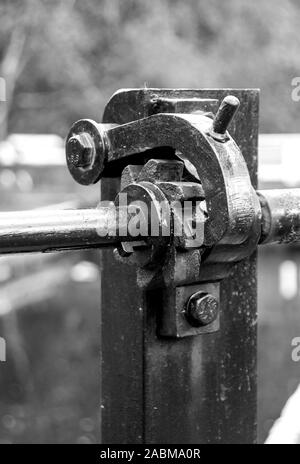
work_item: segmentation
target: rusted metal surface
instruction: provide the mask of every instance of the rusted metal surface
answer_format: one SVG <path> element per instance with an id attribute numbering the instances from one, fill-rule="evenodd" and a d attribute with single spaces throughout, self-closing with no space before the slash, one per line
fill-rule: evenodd
<path id="1" fill-rule="evenodd" d="M 259 201 L 252 186 L 245 161 L 238 147 L 227 131 L 229 125 L 239 105 L 239 100 L 235 95 L 228 95 L 223 99 L 215 117 L 212 116 L 216 100 L 192 96 L 186 91 L 178 91 L 172 96 L 168 90 L 162 91 L 148 89 L 148 97 L 141 96 L 141 108 L 131 108 L 126 95 L 122 103 L 129 106 L 130 118 L 117 125 L 114 115 L 111 115 L 112 124 L 105 121 L 102 125 L 92 121 L 84 120 L 74 124 L 67 142 L 67 153 L 77 130 L 79 136 L 84 136 L 83 129 L 91 126 L 94 134 L 95 157 L 102 157 L 98 162 L 98 177 L 110 175 L 120 176 L 127 163 L 147 164 L 161 153 L 160 157 L 166 159 L 174 158 L 181 159 L 184 163 L 183 177 L 185 182 L 190 179 L 201 184 L 207 208 L 207 217 L 204 223 L 204 242 L 197 244 L 212 248 L 206 258 L 206 263 L 222 263 L 235 262 L 249 256 L 256 248 L 261 230 L 260 219 L 261 213 Z M 199 105 L 205 101 L 206 111 L 192 111 L 191 114 L 153 113 L 153 101 L 179 101 L 182 94 L 182 101 L 195 101 Z M 198 280 L 207 280 L 206 266 L 202 267 Z M 120 103 L 120 91 L 109 102 L 112 107 L 116 99 Z M 135 93 L 141 95 L 140 91 L 125 91 L 122 95 Z M 211 112 L 206 110 L 209 100 L 212 104 Z M 70 169 L 72 176 L 74 164 L 71 163 Z M 130 190 L 139 188 L 130 185 Z M 140 182 L 143 169 L 138 176 Z M 160 111 L 164 109 L 162 104 Z M 140 195 L 144 195 L 139 189 Z M 168 105 L 164 108 L 168 110 Z M 155 180 L 150 180 L 156 184 Z"/>
<path id="2" fill-rule="evenodd" d="M 117 195 L 116 207 L 74 210 L 47 208 L 30 211 L 0 213 L 0 254 L 39 251 L 43 252 L 77 248 L 87 248 L 109 246 L 118 246 L 122 239 L 132 242 L 131 250 L 127 247 L 126 252 L 133 253 L 135 248 L 147 246 L 147 253 L 150 245 L 162 239 L 161 224 L 170 220 L 170 212 L 163 216 L 157 209 L 157 237 L 151 237 L 150 216 L 146 211 L 144 216 L 147 223 L 148 234 L 142 237 L 130 235 L 129 221 L 134 214 L 130 215 L 125 207 L 119 208 Z M 123 188 L 121 192 L 127 193 L 130 206 L 140 199 L 145 202 L 148 197 L 149 211 L 152 202 L 163 200 L 167 202 L 194 200 L 200 201 L 206 198 L 201 184 L 189 182 L 182 182 L 182 163 L 178 161 L 151 160 L 143 167 L 131 165 L 130 170 L 137 168 L 135 178 L 127 181 L 122 177 Z M 261 207 L 260 225 L 261 229 L 259 244 L 274 243 L 291 243 L 300 241 L 300 189 L 275 189 L 257 191 Z M 186 254 L 182 256 L 177 255 L 178 263 L 178 270 L 182 274 L 176 278 L 176 269 L 172 279 L 174 284 L 194 282 L 191 275 L 184 280 L 182 270 L 189 267 L 194 269 L 192 255 Z M 205 242 L 204 234 L 196 240 L 182 227 L 182 235 L 177 237 L 176 246 L 186 250 L 190 248 L 200 248 Z M 202 215 L 198 214 L 193 219 L 205 224 L 206 214 L 202 211 Z M 165 235 L 164 246 L 175 238 L 169 228 L 169 235 Z M 199 280 L 199 271 L 195 275 L 194 280 Z M 135 263 L 141 265 L 140 257 Z M 153 181 L 157 186 L 153 191 Z M 177 216 L 174 211 L 174 222 Z M 129 171 L 125 169 L 125 177 Z M 209 256 L 207 262 L 212 261 Z M 151 220 L 153 220 L 153 207 Z M 164 249 L 159 251 L 164 254 Z M 218 245 L 216 249 L 218 257 Z M 233 250 L 232 246 L 229 251 Z"/>
<path id="3" fill-rule="evenodd" d="M 187 303 L 186 316 L 187 318 L 193 326 L 205 326 L 212 323 L 216 319 L 218 314 L 219 302 L 217 298 L 209 293 L 199 291 L 190 297 Z"/>
<path id="4" fill-rule="evenodd" d="M 212 111 L 217 109 L 218 105 L 218 100 L 216 99 L 193 98 L 173 97 L 166 97 L 155 95 L 155 90 L 150 101 L 149 108 L 148 116 L 152 114 L 165 113 L 183 113 L 212 114 Z"/>
<path id="5" fill-rule="evenodd" d="M 71 127 L 66 146 L 68 168 L 78 182 L 86 185 L 97 182 L 102 177 L 101 191 L 102 199 L 114 202 L 114 206 L 92 210 L 10 213 L 0 216 L 0 252 L 48 251 L 73 248 L 116 246 L 115 261 L 111 251 L 102 251 L 103 272 L 102 279 L 102 435 L 104 443 L 250 443 L 255 441 L 256 367 L 256 248 L 258 243 L 289 243 L 300 240 L 300 191 L 255 191 L 256 183 L 258 112 L 258 92 L 254 90 L 171 90 L 145 89 L 117 92 L 106 107 L 102 124 L 89 120 L 80 120 Z M 147 207 L 154 206 L 154 216 L 160 232 L 154 236 L 145 210 L 147 233 L 135 235 L 129 231 L 129 211 L 121 206 L 121 193 L 126 194 L 130 204 L 138 204 L 141 199 Z M 181 219 L 172 203 L 192 201 L 189 219 Z M 200 226 L 201 233 L 195 241 L 188 224 L 193 222 Z M 176 224 L 182 228 L 182 236 L 177 237 L 174 232 Z M 232 120 L 240 103 L 240 116 Z M 160 202 L 166 202 L 166 211 L 161 211 Z M 121 220 L 117 227 L 115 210 Z M 170 234 L 162 233 L 168 225 Z M 135 264 L 138 271 L 128 265 Z"/>
<path id="6" fill-rule="evenodd" d="M 228 136 L 226 133 L 228 128 L 238 109 L 240 104 L 239 100 L 235 97 L 229 95 L 224 98 L 214 118 L 212 127 L 211 131 L 211 135 L 217 140 L 224 141 Z"/>
<path id="7" fill-rule="evenodd" d="M 144 351 L 143 347 L 144 333 L 144 319 L 145 315 L 143 310 L 144 300 L 142 289 L 137 286 L 135 270 L 132 266 L 119 262 L 114 258 L 112 250 L 101 250 L 100 254 L 101 268 L 101 387 L 100 395 L 101 399 L 101 439 L 103 443 L 143 443 L 144 437 L 143 427 L 144 421 L 144 406 L 143 369 Z M 101 180 L 101 198 L 113 201 L 120 188 L 120 180 L 117 178 Z"/>
<path id="8" fill-rule="evenodd" d="M 79 120 L 72 125 L 66 140 L 66 160 L 70 173 L 77 182 L 84 185 L 89 185 L 97 182 L 100 178 L 101 173 L 103 169 L 107 151 L 108 148 L 104 130 L 102 130 L 101 126 L 93 121 L 87 119 L 85 120 Z"/>
<path id="9" fill-rule="evenodd" d="M 102 177 L 101 191 L 102 199 L 115 202 L 112 207 L 89 210 L 10 213 L 0 216 L 0 252 L 51 251 L 62 249 L 115 246 L 115 260 L 110 250 L 102 251 L 102 385 L 101 389 L 102 437 L 104 443 L 250 443 L 255 441 L 256 411 L 256 248 L 258 243 L 291 243 L 300 239 L 300 190 L 282 191 L 255 191 L 256 183 L 258 112 L 258 92 L 253 90 L 179 90 L 142 89 L 117 92 L 107 105 L 102 124 L 89 120 L 78 120 L 71 128 L 66 145 L 67 162 L 71 175 L 81 184 L 88 185 L 96 182 Z M 126 194 L 130 204 L 138 204 L 141 199 L 148 208 L 154 206 L 154 216 L 159 232 L 154 235 L 145 209 L 147 233 L 134 235 L 129 228 L 130 213 L 121 204 L 121 194 Z M 191 201 L 190 215 L 183 221 L 172 203 Z M 197 223 L 202 231 L 195 241 L 190 223 Z M 175 236 L 176 225 L 182 229 L 182 236 Z M 160 202 L 166 202 L 166 211 L 161 211 Z M 240 116 L 232 120 L 240 104 Z M 169 227 L 169 234 L 164 233 L 164 227 Z"/>
<path id="10" fill-rule="evenodd" d="M 76 167 L 85 169 L 85 168 L 89 167 L 92 162 L 95 148 L 93 140 L 90 134 L 82 132 L 84 133 L 70 137 L 68 149 L 70 150 L 70 163 Z"/>
<path id="11" fill-rule="evenodd" d="M 206 267 L 205 277 L 214 282 L 223 274 L 229 276 L 220 283 L 220 331 L 174 340 L 157 336 L 158 321 L 164 310 L 164 288 L 142 289 L 136 284 L 136 271 L 125 264 L 113 261 L 110 250 L 102 253 L 104 264 L 102 302 L 102 434 L 104 443 L 211 443 L 247 443 L 255 441 L 256 369 L 256 295 L 255 254 L 229 269 L 226 263 L 220 270 L 220 264 L 212 260 Z M 228 90 L 180 91 L 148 89 L 118 92 L 106 107 L 103 124 L 126 124 L 126 128 L 114 127 L 108 130 L 110 146 L 106 176 L 119 176 L 125 164 L 144 164 L 145 160 L 178 158 L 184 161 L 186 175 L 191 180 L 200 175 L 204 191 L 215 214 L 210 224 L 207 244 L 214 243 L 224 236 L 223 249 L 217 253 L 225 260 L 229 245 L 235 244 L 238 256 L 255 249 L 260 234 L 260 223 L 256 220 L 259 204 L 251 185 L 255 187 L 258 119 L 258 91 Z M 153 96 L 164 99 L 191 98 L 221 100 L 230 93 L 241 101 L 240 116 L 233 121 L 230 132 L 241 149 L 251 176 L 251 183 L 242 161 L 238 159 L 229 168 L 227 146 L 215 147 L 221 142 L 201 136 L 196 144 L 199 127 L 191 115 L 162 114 L 152 116 L 145 122 L 130 122 L 153 114 Z M 220 185 L 235 201 L 238 195 L 237 209 L 231 212 L 240 216 L 238 222 L 228 220 L 226 199 L 212 191 L 212 185 Z M 120 182 L 119 178 L 103 178 L 102 183 L 102 198 L 113 199 L 119 190 Z M 218 158 L 226 173 L 224 181 L 218 163 L 213 161 L 215 152 L 223 154 Z M 234 182 L 242 177 L 249 188 L 243 190 Z M 243 249 L 245 238 L 250 236 L 255 240 Z M 197 143 L 203 148 L 201 157 L 196 147 Z M 248 201 L 250 208 L 240 211 Z M 194 284 L 193 293 L 202 286 Z M 196 166 L 196 172 L 186 158 Z M 120 391 L 126 391 L 126 396 L 120 395 Z M 232 143 L 231 154 L 236 149 Z M 246 201 L 245 192 L 250 192 Z"/>
<path id="12" fill-rule="evenodd" d="M 220 313 L 216 307 L 216 303 L 219 307 L 220 293 L 220 286 L 218 282 L 212 283 L 199 283 L 192 285 L 177 285 L 176 288 L 168 287 L 159 291 L 162 302 L 160 311 L 156 318 L 158 326 L 156 333 L 164 337 L 181 338 L 195 336 L 201 336 L 204 334 L 211 334 L 220 330 Z M 210 317 L 210 320 L 206 320 L 207 324 L 203 324 L 204 319 L 203 317 L 200 325 L 198 320 L 190 318 L 191 300 L 200 293 L 204 294 L 209 294 L 214 301 L 210 301 L 210 305 L 206 309 L 206 315 L 214 313 L 214 317 Z"/>
<path id="13" fill-rule="evenodd" d="M 112 201 L 121 209 L 121 193 L 126 193 L 133 205 L 141 199 L 149 206 L 165 200 L 172 227 L 168 236 L 160 232 L 168 220 L 157 206 L 154 212 L 160 231 L 155 238 L 148 229 L 146 236 L 131 237 L 112 232 L 116 225 L 110 209 L 63 213 L 63 218 L 47 212 L 47 221 L 41 217 L 28 218 L 21 217 L 10 224 L 12 229 L 6 228 L 13 217 L 0 217 L 0 237 L 4 252 L 13 237 L 15 251 L 49 251 L 62 248 L 116 246 L 115 260 L 110 250 L 102 251 L 102 384 L 101 388 L 102 440 L 106 443 L 248 443 L 255 442 L 256 408 L 256 248 L 258 243 L 299 241 L 300 236 L 299 191 L 255 191 L 258 117 L 258 92 L 254 90 L 170 90 L 146 89 L 119 92 L 113 96 L 105 111 L 102 125 L 86 119 L 72 125 L 67 141 L 67 163 L 72 176 L 80 183 L 87 185 L 96 182 L 103 176 L 101 188 L 102 199 Z M 202 232 L 196 242 L 183 226 L 183 236 L 174 237 L 175 225 L 185 226 L 173 207 L 172 202 L 194 201 L 190 221 L 199 222 Z M 129 216 L 126 212 L 123 225 L 127 231 Z M 205 204 L 202 209 L 195 209 L 196 200 Z M 240 103 L 240 116 L 232 120 Z"/>
<path id="14" fill-rule="evenodd" d="M 252 188 L 246 164 L 234 141 L 229 137 L 225 144 L 215 140 L 208 134 L 213 121 L 207 116 L 182 114 L 158 114 L 147 118 L 111 128 L 106 131 L 106 136 L 109 142 L 109 148 L 106 163 L 108 167 L 115 164 L 116 168 L 116 175 L 124 162 L 131 163 L 132 158 L 139 159 L 143 163 L 146 157 L 154 158 L 153 151 L 162 147 L 168 147 L 173 150 L 173 157 L 177 153 L 181 158 L 189 160 L 195 167 L 201 181 L 205 194 L 209 216 L 206 225 L 205 241 L 207 246 L 212 245 L 219 241 L 226 231 L 226 238 L 229 243 L 242 243 L 249 235 L 254 236 L 258 230 L 251 230 L 257 225 L 254 219 L 257 214 L 258 202 Z"/>

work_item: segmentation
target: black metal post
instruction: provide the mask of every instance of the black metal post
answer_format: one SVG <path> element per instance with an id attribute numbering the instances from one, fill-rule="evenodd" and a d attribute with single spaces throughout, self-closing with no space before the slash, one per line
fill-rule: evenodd
<path id="1" fill-rule="evenodd" d="M 233 267 L 228 278 L 222 280 L 220 288 L 221 318 L 219 332 L 178 339 L 165 338 L 157 336 L 156 321 L 162 309 L 163 301 L 160 291 L 144 292 L 137 285 L 135 268 L 115 261 L 111 250 L 101 251 L 102 269 L 102 297 L 101 310 L 102 318 L 101 409 L 102 417 L 101 430 L 103 443 L 187 444 L 192 443 L 254 443 L 256 439 L 256 253 Z M 256 186 L 258 119 L 258 90 L 215 90 L 185 91 L 185 98 L 212 98 L 221 101 L 229 92 L 240 99 L 240 115 L 232 123 L 230 132 L 240 147 L 246 160 L 254 187 Z M 146 104 L 149 90 L 143 90 L 128 95 L 126 105 L 118 107 L 108 104 L 103 122 L 121 124 L 147 115 Z M 119 189 L 119 181 L 113 177 L 102 180 L 101 192 L 102 198 L 113 200 Z M 174 97 L 171 91 L 157 91 L 163 97 Z M 167 149 L 161 148 L 161 158 L 165 155 Z"/>

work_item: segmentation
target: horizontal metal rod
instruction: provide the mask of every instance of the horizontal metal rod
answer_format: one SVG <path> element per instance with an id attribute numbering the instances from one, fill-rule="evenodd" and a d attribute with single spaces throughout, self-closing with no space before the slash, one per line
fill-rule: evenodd
<path id="1" fill-rule="evenodd" d="M 116 210 L 109 207 L 101 207 L 93 209 L 63 210 L 59 209 L 55 210 L 37 210 L 16 212 L 0 213 L 0 254 L 33 252 L 38 251 L 43 252 L 47 252 L 59 250 L 92 248 L 96 247 L 113 246 L 120 240 L 116 226 Z M 128 219 L 127 210 L 122 211 L 118 210 L 118 223 L 119 227 L 126 226 Z"/>
<path id="2" fill-rule="evenodd" d="M 38 209 L 30 211 L 12 212 L 6 212 L 0 213 L 0 254 L 35 252 L 47 252 L 72 249 L 99 248 L 100 247 L 115 246 L 121 241 L 135 241 L 142 237 L 132 237 L 127 234 L 129 221 L 132 216 L 126 207 L 113 208 L 108 206 L 91 209 L 82 209 L 66 210 Z M 287 243 L 300 242 L 300 189 L 257 190 L 262 212 L 260 244 L 275 243 Z"/>
<path id="3" fill-rule="evenodd" d="M 276 243 L 281 244 L 293 243 L 300 242 L 300 188 L 293 188 L 291 189 L 283 189 L 261 190 L 257 192 L 260 201 L 262 213 L 262 224 L 260 244 Z"/>

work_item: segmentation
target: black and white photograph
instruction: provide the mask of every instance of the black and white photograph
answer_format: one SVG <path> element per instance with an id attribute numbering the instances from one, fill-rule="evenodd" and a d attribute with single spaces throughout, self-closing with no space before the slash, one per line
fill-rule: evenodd
<path id="1" fill-rule="evenodd" d="M 300 2 L 296 0 L 180 0 L 0 0 L 0 445 L 94 445 L 92 455 L 84 454 L 86 462 L 117 461 L 211 461 L 213 445 L 300 444 Z"/>

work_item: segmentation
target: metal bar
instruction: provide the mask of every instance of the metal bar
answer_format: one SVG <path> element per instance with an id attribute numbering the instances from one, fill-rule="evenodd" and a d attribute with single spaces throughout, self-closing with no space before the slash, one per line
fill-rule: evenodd
<path id="1" fill-rule="evenodd" d="M 143 443 L 143 419 L 144 415 L 143 396 L 143 332 L 144 310 L 143 292 L 137 285 L 136 271 L 134 267 L 117 262 L 110 249 L 100 250 L 101 272 L 101 398 L 101 443 Z M 112 201 L 121 188 L 118 178 L 106 178 L 101 181 L 101 197 Z"/>
<path id="2" fill-rule="evenodd" d="M 257 192 L 260 200 L 262 212 L 262 230 L 260 244 L 279 243 L 292 243 L 300 241 L 300 189 L 295 188 L 291 189 L 284 189 L 262 190 Z"/>
<path id="3" fill-rule="evenodd" d="M 191 443 L 253 443 L 256 438 L 256 253 L 244 260 L 233 268 L 228 279 L 224 279 L 221 284 L 221 326 L 219 332 L 177 340 L 158 338 L 156 328 L 163 304 L 160 291 L 143 291 L 137 286 L 135 269 L 115 261 L 109 249 L 102 252 L 102 320 L 101 343 L 102 350 L 101 395 L 101 426 L 102 442 L 111 444 L 118 443 L 176 444 Z M 254 90 L 233 90 L 229 91 L 241 100 L 241 116 L 233 122 L 231 133 L 245 156 L 254 187 L 256 186 L 258 117 L 258 92 Z M 103 123 L 126 123 L 147 114 L 147 102 L 151 96 L 151 89 L 143 89 L 119 92 L 106 107 Z M 180 91 L 180 97 L 223 99 L 228 93 L 228 89 L 220 90 Z M 101 183 L 102 198 L 113 199 L 120 189 L 117 178 L 104 178 Z M 155 89 L 157 97 L 174 98 L 176 91 Z M 165 148 L 156 150 L 156 157 L 165 158 Z"/>
<path id="4" fill-rule="evenodd" d="M 120 239 L 117 238 L 119 229 L 116 226 L 116 209 L 107 207 L 101 207 L 94 209 L 70 210 L 39 210 L 15 212 L 3 213 L 0 214 L 0 254 L 33 252 L 37 251 L 44 252 L 81 248 L 79 249 L 109 246 L 114 246 Z M 118 224 L 119 228 L 123 227 L 127 225 L 127 213 L 118 215 Z"/>
<path id="5" fill-rule="evenodd" d="M 63 210 L 59 209 L 39 209 L 28 211 L 0 213 L 0 254 L 40 251 L 46 252 L 69 249 L 114 246 L 120 241 L 121 231 L 127 231 L 128 222 L 130 218 L 126 207 L 120 208 L 103 207 L 94 209 Z M 260 201 L 262 213 L 260 244 L 275 243 L 291 243 L 300 241 L 300 189 L 279 189 L 277 190 L 262 190 L 257 192 Z M 127 233 L 126 241 L 138 239 L 136 237 L 130 237 Z"/>

